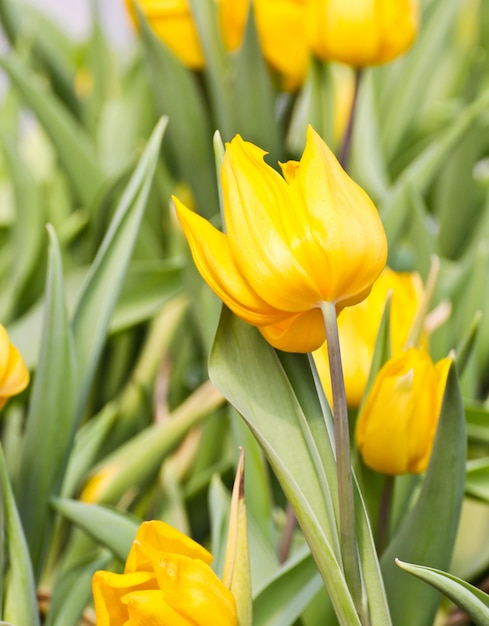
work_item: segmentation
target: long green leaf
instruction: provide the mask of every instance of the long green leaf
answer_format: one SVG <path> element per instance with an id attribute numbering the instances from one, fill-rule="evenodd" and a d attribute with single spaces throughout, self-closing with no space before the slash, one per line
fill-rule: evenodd
<path id="1" fill-rule="evenodd" d="M 479 626 L 486 626 L 489 622 L 489 596 L 474 586 L 448 573 L 436 569 L 410 564 L 397 560 L 396 562 L 399 567 L 407 572 L 429 584 L 449 598 L 467 614 L 471 617 L 474 623 Z"/>
<path id="2" fill-rule="evenodd" d="M 415 579 L 406 577 L 395 565 L 396 558 L 442 569 L 448 569 L 457 531 L 464 490 L 466 443 L 464 410 L 455 365 L 451 364 L 431 460 L 418 499 L 381 559 L 382 570 L 394 624 L 398 626 L 428 626 L 432 624 L 439 600 L 438 594 Z"/>
<path id="3" fill-rule="evenodd" d="M 156 127 L 120 202 L 119 206 L 102 243 L 85 282 L 72 322 L 78 378 L 76 410 L 78 418 L 82 415 L 98 361 L 106 338 L 108 327 L 120 293 L 152 183 L 164 130 L 166 126 L 166 119 L 162 118 Z"/>
<path id="4" fill-rule="evenodd" d="M 28 415 L 16 492 L 20 515 L 22 519 L 36 577 L 39 577 L 52 529 L 52 512 L 49 506 L 49 499 L 59 491 L 74 436 L 74 367 L 72 341 L 65 309 L 61 254 L 54 230 L 49 226 L 50 243 L 48 276 L 46 286 L 46 303 L 41 351 Z"/>
<path id="5" fill-rule="evenodd" d="M 6 550 L 9 561 L 9 568 L 3 582 L 4 587 L 3 594 L 3 610 L 1 615 L 6 621 L 10 621 L 17 626 L 39 626 L 40 622 L 36 594 L 36 589 L 31 562 L 20 519 L 15 503 L 5 464 L 3 451 L 0 446 L 0 481 L 2 497 L 1 502 L 4 524 L 4 530 L 6 541 Z"/>
<path id="6" fill-rule="evenodd" d="M 102 182 L 102 173 L 97 165 L 96 152 L 91 140 L 84 130 L 55 96 L 44 87 L 37 76 L 28 69 L 22 63 L 14 54 L 0 57 L 0 65 L 7 73 L 13 85 L 34 113 L 51 139 L 58 153 L 62 165 L 65 169 L 81 202 L 87 207 Z"/>
<path id="7" fill-rule="evenodd" d="M 314 441 L 301 407 L 275 352 L 264 340 L 257 330 L 245 324 L 224 308 L 210 358 L 210 374 L 213 382 L 237 410 L 242 414 L 260 443 L 287 497 L 293 506 L 336 610 L 340 623 L 351 626 L 359 622 L 333 543 L 337 543 L 337 529 L 326 504 L 327 496 L 316 462 L 317 448 L 314 452 Z"/>

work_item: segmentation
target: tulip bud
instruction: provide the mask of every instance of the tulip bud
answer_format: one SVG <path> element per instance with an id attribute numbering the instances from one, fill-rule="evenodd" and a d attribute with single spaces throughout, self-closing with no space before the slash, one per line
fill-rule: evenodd
<path id="1" fill-rule="evenodd" d="M 17 349 L 9 340 L 8 333 L 4 327 L 0 324 L 0 409 L 4 406 L 9 398 L 22 392 L 27 386 L 29 382 L 29 374 L 22 357 Z"/>
<path id="2" fill-rule="evenodd" d="M 358 418 L 356 429 L 356 442 L 365 464 L 379 472 L 393 475 L 424 472 L 428 464 L 434 440 L 451 359 L 445 357 L 435 365 L 425 351 L 415 348 L 410 349 L 388 360 L 380 370 L 366 399 Z"/>

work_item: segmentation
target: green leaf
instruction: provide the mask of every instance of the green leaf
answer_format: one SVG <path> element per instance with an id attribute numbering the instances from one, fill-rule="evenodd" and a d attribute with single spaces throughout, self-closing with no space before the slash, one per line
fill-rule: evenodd
<path id="1" fill-rule="evenodd" d="M 54 499 L 51 504 L 59 513 L 73 524 L 85 532 L 98 543 L 106 547 L 121 561 L 125 561 L 141 521 L 136 518 L 118 510 L 94 504 L 90 504 L 68 499 Z"/>
<path id="2" fill-rule="evenodd" d="M 212 137 L 213 129 L 209 119 L 209 114 L 195 78 L 192 73 L 183 66 L 157 37 L 151 29 L 143 15 L 138 13 L 141 29 L 142 39 L 145 49 L 145 56 L 149 71 L 155 100 L 160 113 L 168 116 L 170 122 L 168 130 L 168 144 L 177 166 L 180 177 L 190 184 L 201 213 L 208 216 L 214 215 L 218 208 L 218 199 L 216 189 L 216 179 L 213 164 Z M 173 85 L 170 90 L 167 85 Z"/>
<path id="3" fill-rule="evenodd" d="M 314 597 L 319 593 L 323 586 L 323 582 L 309 550 L 303 549 L 295 554 L 263 585 L 254 598 L 253 606 L 254 626 L 293 626 Z"/>
<path id="4" fill-rule="evenodd" d="M 211 380 L 237 410 L 242 414 L 261 445 L 288 499 L 292 505 L 323 577 L 340 622 L 352 626 L 359 622 L 339 561 L 337 528 L 331 502 L 328 506 L 327 482 L 319 466 L 319 455 L 309 423 L 274 350 L 266 343 L 257 330 L 234 317 L 228 310 L 223 309 L 209 364 Z M 312 421 L 322 419 L 320 410 L 308 419 Z"/>
<path id="5" fill-rule="evenodd" d="M 449 598 L 467 614 L 477 626 L 486 626 L 489 622 L 489 596 L 474 586 L 448 573 L 435 569 L 411 564 L 396 560 L 397 565 L 402 569 L 422 580 L 441 592 Z"/>
<path id="6" fill-rule="evenodd" d="M 484 407 L 483 405 L 469 404 L 465 408 L 466 412 L 467 426 L 467 433 L 470 439 L 487 443 L 489 444 L 489 409 Z"/>
<path id="7" fill-rule="evenodd" d="M 55 580 L 53 587 L 53 592 L 46 621 L 44 626 L 78 626 L 84 610 L 92 599 L 92 591 L 91 587 L 93 575 L 97 570 L 105 569 L 112 559 L 109 555 L 96 558 L 93 554 L 89 554 L 71 567 L 63 568 Z"/>
<path id="8" fill-rule="evenodd" d="M 41 351 L 28 414 L 17 487 L 17 501 L 31 555 L 36 578 L 40 576 L 45 554 L 51 535 L 53 519 L 49 504 L 49 499 L 59 491 L 75 433 L 74 406 L 74 366 L 72 340 L 65 309 L 61 254 L 54 230 L 49 226 L 50 245 L 48 273 L 46 287 L 46 302 Z"/>
<path id="9" fill-rule="evenodd" d="M 163 133 L 166 126 L 166 119 L 162 118 L 155 129 L 122 198 L 88 275 L 72 320 L 72 327 L 77 365 L 77 405 L 76 412 L 79 419 L 82 414 L 96 368 L 106 337 L 108 327 L 120 293 L 151 187 Z"/>
<path id="10" fill-rule="evenodd" d="M 465 486 L 466 493 L 472 496 L 480 499 L 486 502 L 489 502 L 489 457 L 483 457 L 485 458 L 475 459 L 467 463 L 466 485 Z"/>
<path id="11" fill-rule="evenodd" d="M 0 481 L 2 497 L 1 504 L 1 511 L 4 525 L 3 530 L 6 542 L 6 551 L 9 563 L 7 572 L 4 576 L 2 581 L 3 591 L 3 607 L 2 616 L 6 621 L 10 621 L 17 626 L 39 626 L 40 622 L 37 604 L 36 589 L 32 566 L 19 515 L 17 511 L 10 483 L 8 478 L 3 451 L 0 446 Z"/>
<path id="12" fill-rule="evenodd" d="M 456 535 L 464 491 L 466 445 L 464 409 L 455 366 L 453 363 L 449 372 L 436 436 L 431 459 L 417 502 L 408 514 L 381 559 L 381 564 L 393 622 L 397 626 L 430 626 L 433 622 L 439 600 L 438 594 L 415 579 L 408 579 L 395 565 L 396 558 L 445 569 L 449 566 Z"/>
<path id="13" fill-rule="evenodd" d="M 5 56 L 0 57 L 0 65 L 7 73 L 13 85 L 34 113 L 52 141 L 58 153 L 62 165 L 68 174 L 79 199 L 87 207 L 102 183 L 102 173 L 97 164 L 96 153 L 90 138 L 79 124 L 56 98 L 40 81 L 38 77 L 25 67 L 15 55 Z"/>

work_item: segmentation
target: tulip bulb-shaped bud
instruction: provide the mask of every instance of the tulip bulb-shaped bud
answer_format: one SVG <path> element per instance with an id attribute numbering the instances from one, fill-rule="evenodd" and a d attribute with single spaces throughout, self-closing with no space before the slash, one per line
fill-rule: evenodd
<path id="1" fill-rule="evenodd" d="M 317 58 L 341 62 L 357 67 L 380 64 L 390 61 L 403 53 L 411 46 L 418 29 L 418 0 L 306 0 L 307 22 L 307 33 L 310 44 Z"/>
<path id="2" fill-rule="evenodd" d="M 4 406 L 9 398 L 22 392 L 27 386 L 29 382 L 29 373 L 22 357 L 18 350 L 9 340 L 8 333 L 4 327 L 0 324 L 0 409 Z"/>
<path id="3" fill-rule="evenodd" d="M 358 418 L 356 429 L 356 442 L 361 455 L 366 465 L 377 471 L 385 474 L 396 475 L 408 473 L 420 473 L 426 470 L 431 454 L 451 359 L 447 358 L 441 360 L 435 365 L 426 351 L 415 348 L 410 349 L 388 360 L 380 370 L 366 399 Z"/>
<path id="4" fill-rule="evenodd" d="M 221 173 L 226 235 L 175 199 L 177 213 L 190 246 L 195 263 L 204 279 L 214 291 L 238 317 L 257 327 L 270 344 L 279 349 L 292 352 L 309 352 L 318 348 L 325 340 L 325 330 L 321 307 L 324 302 L 333 303 L 338 311 L 359 302 L 366 297 L 386 263 L 387 247 L 385 233 L 376 209 L 366 193 L 348 176 L 319 135 L 309 126 L 305 150 L 300 161 L 282 164 L 283 177 L 263 161 L 264 152 L 238 135 L 226 147 Z"/>
<path id="5" fill-rule="evenodd" d="M 97 626 L 141 626 L 145 624 L 156 624 L 165 626 L 238 626 L 234 596 L 211 569 L 212 555 L 199 544 L 164 522 L 152 521 L 143 523 L 139 528 L 126 562 L 124 574 L 117 574 L 106 571 L 97 571 L 94 575 L 92 585 L 96 614 Z"/>

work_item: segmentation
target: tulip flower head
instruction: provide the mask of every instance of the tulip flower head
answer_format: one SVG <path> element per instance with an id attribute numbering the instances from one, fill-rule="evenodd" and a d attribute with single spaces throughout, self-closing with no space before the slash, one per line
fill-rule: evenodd
<path id="1" fill-rule="evenodd" d="M 96 614 L 97 626 L 138 626 L 153 624 L 161 626 L 237 626 L 236 608 L 233 596 L 211 569 L 212 556 L 200 545 L 170 526 L 160 521 L 144 522 L 139 528 L 126 562 L 124 574 L 117 574 L 106 571 L 97 571 L 94 575 L 92 585 Z"/>
<path id="2" fill-rule="evenodd" d="M 284 87 L 290 89 L 295 89 L 304 81 L 307 71 L 309 56 L 309 49 L 306 42 L 304 0 L 253 0 L 254 13 L 259 40 L 264 57 L 271 67 L 284 76 Z M 135 1 L 156 34 L 184 65 L 192 69 L 202 69 L 205 65 L 205 58 L 198 32 L 193 17 L 189 0 L 124 0 L 133 22 L 137 25 Z M 237 50 L 241 45 L 250 7 L 250 0 L 217 0 L 219 25 L 225 48 L 230 52 Z"/>
<path id="3" fill-rule="evenodd" d="M 380 370 L 366 399 L 358 418 L 356 429 L 356 442 L 365 464 L 379 472 L 392 475 L 424 472 L 430 459 L 451 359 L 445 358 L 434 364 L 426 352 L 417 348 L 410 349 L 388 360 Z"/>
<path id="4" fill-rule="evenodd" d="M 424 297 L 424 290 L 421 278 L 418 273 L 400 273 L 386 267 L 374 285 L 368 297 L 360 303 L 343 311 L 338 319 L 338 324 L 346 395 L 348 404 L 353 407 L 359 407 L 367 384 L 376 343 L 377 336 L 388 294 L 392 292 L 390 311 L 390 339 L 392 356 L 402 352 L 406 346 L 413 323 Z M 327 345 L 325 344 L 314 353 L 315 362 L 323 385 L 331 402 L 331 388 Z"/>
<path id="5" fill-rule="evenodd" d="M 334 303 L 337 311 L 357 303 L 366 297 L 386 263 L 387 247 L 385 233 L 376 209 L 366 193 L 348 176 L 319 135 L 309 126 L 305 148 L 300 162 L 291 161 L 282 165 L 283 177 L 263 161 L 264 152 L 238 135 L 227 145 L 221 172 L 226 235 L 219 231 L 203 218 L 189 210 L 175 198 L 177 213 L 189 243 L 195 263 L 204 279 L 221 299 L 238 317 L 257 327 L 270 344 L 281 350 L 293 352 L 309 352 L 318 348 L 326 340 L 321 307 L 323 302 Z"/>
<path id="6" fill-rule="evenodd" d="M 9 340 L 8 333 L 4 327 L 0 324 L 0 409 L 4 406 L 9 398 L 22 392 L 27 386 L 29 382 L 29 374 L 22 357 L 18 350 Z"/>
<path id="7" fill-rule="evenodd" d="M 411 45 L 417 33 L 419 8 L 417 0 L 306 0 L 307 14 L 307 34 L 310 45 L 317 57 L 323 60 L 337 61 L 357 67 L 380 64 L 390 61 L 405 52 Z"/>

